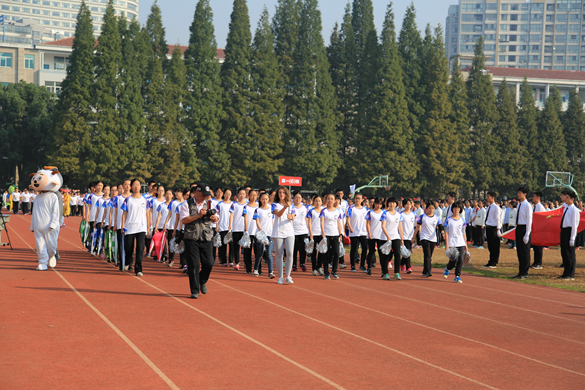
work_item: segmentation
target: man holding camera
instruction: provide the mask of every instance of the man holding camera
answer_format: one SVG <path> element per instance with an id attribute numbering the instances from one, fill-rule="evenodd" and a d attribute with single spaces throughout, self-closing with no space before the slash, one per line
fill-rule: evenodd
<path id="1" fill-rule="evenodd" d="M 202 183 L 195 186 L 191 187 L 191 196 L 181 205 L 180 214 L 181 223 L 184 224 L 184 235 L 185 255 L 187 263 L 187 272 L 189 279 L 191 294 L 191 298 L 197 299 L 200 293 L 207 294 L 207 284 L 214 262 L 212 251 L 213 251 L 212 241 L 213 235 L 212 224 L 218 221 L 218 217 L 215 214 L 216 210 L 211 207 L 211 193 L 210 188 L 206 183 Z"/>

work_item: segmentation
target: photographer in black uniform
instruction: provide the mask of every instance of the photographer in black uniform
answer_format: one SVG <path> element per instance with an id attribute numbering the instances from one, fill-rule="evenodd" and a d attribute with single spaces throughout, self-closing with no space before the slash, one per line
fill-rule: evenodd
<path id="1" fill-rule="evenodd" d="M 207 288 L 206 284 L 214 264 L 212 240 L 213 236 L 212 223 L 218 221 L 216 210 L 211 207 L 211 193 L 210 188 L 206 183 L 202 183 L 195 186 L 191 187 L 191 195 L 184 204 L 180 207 L 180 215 L 181 223 L 185 225 L 183 238 L 185 247 L 185 255 L 187 263 L 187 272 L 189 279 L 191 294 L 191 298 L 197 299 L 200 293 L 207 294 Z"/>

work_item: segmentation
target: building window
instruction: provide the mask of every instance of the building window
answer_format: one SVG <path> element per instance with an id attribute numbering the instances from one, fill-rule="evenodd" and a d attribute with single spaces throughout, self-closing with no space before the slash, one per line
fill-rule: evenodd
<path id="1" fill-rule="evenodd" d="M 25 69 L 35 69 L 34 64 L 35 60 L 35 56 L 33 55 L 25 55 Z"/>
<path id="2" fill-rule="evenodd" d="M 528 24 L 524 24 L 520 26 L 520 31 L 526 32 L 530 31 L 530 25 Z"/>
<path id="3" fill-rule="evenodd" d="M 53 7 L 60 7 L 61 4 L 58 2 L 54 2 L 52 3 Z"/>
<path id="4" fill-rule="evenodd" d="M 42 13 L 44 15 L 50 16 L 50 11 L 46 10 L 43 10 Z"/>
<path id="5" fill-rule="evenodd" d="M 565 61 L 565 57 L 562 55 L 558 55 L 560 56 L 554 56 L 554 63 L 564 63 Z"/>
<path id="6" fill-rule="evenodd" d="M 1 5 L 1 10 L 10 10 L 10 7 L 6 5 Z"/>
<path id="7" fill-rule="evenodd" d="M 484 51 L 495 51 L 495 45 L 485 45 L 484 47 Z"/>
<path id="8" fill-rule="evenodd" d="M 567 31 L 567 25 L 555 25 L 555 31 L 558 33 L 566 33 Z"/>
<path id="9" fill-rule="evenodd" d="M 53 11 L 52 14 L 52 16 L 60 17 L 60 12 Z"/>
<path id="10" fill-rule="evenodd" d="M 499 62 L 506 62 L 506 56 L 501 56 L 503 55 L 499 56 Z"/>
<path id="11" fill-rule="evenodd" d="M 58 56 L 54 57 L 54 69 L 57 70 L 66 70 L 66 64 L 65 57 L 56 57 Z"/>
<path id="12" fill-rule="evenodd" d="M 509 45 L 508 47 L 508 51 L 512 52 L 516 52 L 516 45 Z"/>
<path id="13" fill-rule="evenodd" d="M 12 9 L 12 11 L 19 12 L 20 12 L 20 7 L 13 6 Z"/>
<path id="14" fill-rule="evenodd" d="M 567 56 L 567 63 L 570 64 L 577 64 L 578 62 L 578 57 L 576 56 Z"/>
<path id="15" fill-rule="evenodd" d="M 579 43 L 579 40 L 578 35 L 569 35 L 568 38 L 568 42 L 571 43 Z"/>
<path id="16" fill-rule="evenodd" d="M 61 82 L 45 81 L 45 86 L 49 92 L 54 93 L 58 95 L 60 93 L 61 89 Z"/>
<path id="17" fill-rule="evenodd" d="M 552 61 L 552 57 L 550 56 L 544 56 L 543 58 L 545 63 L 550 63 Z"/>
<path id="18" fill-rule="evenodd" d="M 34 9 L 33 7 L 32 12 L 34 14 L 40 14 L 40 10 L 38 9 Z"/>
<path id="19" fill-rule="evenodd" d="M 513 21 L 518 21 L 518 16 L 517 14 L 513 14 L 511 15 L 510 16 L 510 20 Z"/>
<path id="20" fill-rule="evenodd" d="M 568 15 L 566 14 L 557 14 L 556 17 L 556 22 L 567 22 L 568 20 Z"/>
<path id="21" fill-rule="evenodd" d="M 531 51 L 540 51 L 540 45 L 532 45 L 531 47 Z"/>
<path id="22" fill-rule="evenodd" d="M 497 3 L 487 3 L 486 6 L 486 10 L 497 10 Z M 130 4 L 127 6 L 130 7 Z"/>
<path id="23" fill-rule="evenodd" d="M 570 24 L 569 27 L 569 32 L 575 32 L 579 33 L 581 30 L 581 25 L 579 24 Z"/>
<path id="24" fill-rule="evenodd" d="M 581 18 L 581 14 L 570 14 L 569 17 L 569 21 L 572 22 L 580 22 Z"/>
<path id="25" fill-rule="evenodd" d="M 547 53 L 553 53 L 553 46 L 544 46 L 544 52 Z"/>
<path id="26" fill-rule="evenodd" d="M 508 61 L 511 62 L 515 62 L 516 60 L 516 56 L 514 55 L 510 55 L 512 56 L 508 56 Z"/>
<path id="27" fill-rule="evenodd" d="M 468 3 L 464 3 L 461 5 L 463 13 L 464 12 L 472 12 L 476 11 L 483 12 L 483 4 Z"/>
<path id="28" fill-rule="evenodd" d="M 4 67 L 11 68 L 12 66 L 12 60 L 13 54 L 9 53 L 1 53 L 0 51 L 0 67 Z"/>
<path id="29" fill-rule="evenodd" d="M 533 55 L 529 56 L 530 63 L 531 62 L 540 62 L 541 56 L 539 55 Z"/>
<path id="30" fill-rule="evenodd" d="M 556 45 L 554 48 L 555 54 L 566 53 L 566 46 L 562 45 Z"/>
<path id="31" fill-rule="evenodd" d="M 519 46 L 518 47 L 518 51 L 522 52 L 527 51 L 528 46 L 526 45 L 521 45 Z"/>
<path id="32" fill-rule="evenodd" d="M 485 41 L 495 41 L 496 37 L 496 35 L 494 34 L 486 34 L 484 37 Z"/>
<path id="33" fill-rule="evenodd" d="M 508 15 L 506 14 L 501 14 L 500 19 L 502 21 L 507 21 L 508 19 Z"/>
<path id="34" fill-rule="evenodd" d="M 65 8 L 70 8 L 70 4 L 66 3 L 62 3 L 62 7 Z"/>
<path id="35" fill-rule="evenodd" d="M 482 32 L 483 26 L 481 25 L 474 25 L 473 28 L 473 32 Z"/>
<path id="36" fill-rule="evenodd" d="M 496 28 L 496 24 L 486 24 L 485 29 L 486 31 L 491 30 L 495 30 Z"/>
<path id="37" fill-rule="evenodd" d="M 555 36 L 555 43 L 566 43 L 566 36 L 564 35 L 559 35 Z"/>
<path id="38" fill-rule="evenodd" d="M 565 69 L 565 67 L 563 66 L 555 66 L 554 65 L 553 70 L 557 70 L 564 71 Z M 563 100 L 562 97 L 561 100 Z"/>
<path id="39" fill-rule="evenodd" d="M 555 9 L 555 5 L 553 4 L 547 4 L 546 9 L 548 11 L 554 11 Z"/>
<path id="40" fill-rule="evenodd" d="M 507 4 L 502 4 L 501 6 L 501 10 L 503 11 L 507 11 L 509 9 L 509 5 Z"/>
<path id="41" fill-rule="evenodd" d="M 534 21 L 542 21 L 543 19 L 543 15 L 541 14 L 532 14 L 531 16 L 531 20 Z M 523 14 L 522 16 L 529 16 L 527 15 L 529 14 Z M 528 17 L 525 19 L 523 18 L 522 20 L 528 20 Z"/>
<path id="42" fill-rule="evenodd" d="M 530 31 L 533 32 L 541 32 L 543 31 L 542 26 L 542 24 L 531 24 L 530 27 Z"/>
<path id="43" fill-rule="evenodd" d="M 530 37 L 530 41 L 533 42 L 541 42 L 542 40 L 542 35 L 538 34 L 531 34 Z"/>
<path id="44" fill-rule="evenodd" d="M 508 31 L 508 25 L 503 24 L 501 25 L 500 26 L 500 31 Z"/>
<path id="45" fill-rule="evenodd" d="M 518 31 L 517 25 L 510 25 L 510 31 Z"/>

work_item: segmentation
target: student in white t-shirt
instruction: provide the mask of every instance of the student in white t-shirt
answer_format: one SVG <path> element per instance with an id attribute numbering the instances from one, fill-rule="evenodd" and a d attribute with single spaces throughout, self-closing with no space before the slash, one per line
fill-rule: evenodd
<path id="1" fill-rule="evenodd" d="M 366 270 L 365 265 L 367 257 L 368 248 L 367 243 L 367 234 L 366 221 L 365 217 L 369 209 L 363 206 L 363 195 L 357 192 L 354 196 L 354 205 L 348 208 L 347 213 L 348 220 L 349 234 L 351 245 L 350 254 L 351 272 L 356 272 L 356 259 L 358 255 L 358 245 L 361 246 L 361 253 L 360 270 L 365 272 Z"/>
<path id="2" fill-rule="evenodd" d="M 250 236 L 251 244 L 249 248 L 244 248 L 244 262 L 246 269 L 247 274 L 252 273 L 253 269 L 252 256 L 252 251 L 255 250 L 255 237 L 257 230 L 257 225 L 253 218 L 256 210 L 258 207 L 257 201 L 258 195 L 258 191 L 250 189 L 248 192 L 247 204 L 245 206 L 244 218 L 246 226 L 246 230 Z M 257 277 L 259 275 L 253 274 Z"/>
<path id="3" fill-rule="evenodd" d="M 25 189 L 22 194 L 21 196 L 22 204 L 23 215 L 24 215 L 28 214 L 30 209 L 29 205 L 30 205 L 31 194 L 29 193 L 28 189 Z"/>
<path id="4" fill-rule="evenodd" d="M 401 252 L 400 248 L 403 243 L 403 236 L 402 215 L 396 209 L 398 201 L 395 197 L 390 197 L 387 202 L 386 225 L 386 230 L 389 235 L 388 239 L 392 241 L 392 251 L 387 257 L 388 265 L 391 270 L 392 266 L 392 258 L 394 258 L 395 267 L 394 268 L 394 278 L 397 280 L 401 280 L 400 272 L 401 256 Z"/>
<path id="5" fill-rule="evenodd" d="M 411 210 L 412 206 L 412 202 L 409 198 L 402 200 L 403 207 L 404 209 L 402 213 L 403 241 L 404 246 L 409 250 L 412 251 L 414 237 L 415 237 L 414 233 L 416 225 L 416 217 L 415 213 Z M 401 259 L 400 271 L 408 274 L 412 273 L 411 265 L 411 261 L 410 257 Z"/>
<path id="6" fill-rule="evenodd" d="M 142 262 L 144 254 L 145 244 L 145 239 L 150 225 L 151 227 L 150 215 L 148 211 L 149 203 L 145 197 L 141 196 L 141 182 L 137 179 L 133 179 L 131 182 L 132 195 L 126 198 L 122 206 L 123 214 L 121 227 L 125 235 L 124 239 L 125 253 L 125 271 L 132 270 L 132 257 L 136 245 L 136 258 L 134 270 L 137 276 L 142 277 L 143 275 Z"/>
<path id="7" fill-rule="evenodd" d="M 175 198 L 168 205 L 168 210 L 167 219 L 165 225 L 167 231 L 168 243 L 170 248 L 170 240 L 177 237 L 179 232 L 182 230 L 179 217 L 180 213 L 180 208 L 184 200 L 183 195 L 183 188 L 177 187 L 174 191 Z M 168 267 L 172 267 L 174 263 L 174 259 L 175 253 L 169 250 Z M 180 256 L 181 260 L 181 264 L 186 265 L 186 260 L 183 256 L 184 252 Z"/>
<path id="8" fill-rule="evenodd" d="M 169 224 L 172 213 L 170 209 L 170 205 L 173 200 L 173 191 L 170 189 L 164 189 L 164 193 L 165 201 L 158 206 L 157 215 L 157 219 L 154 224 L 156 232 L 162 232 L 165 237 L 166 243 L 162 253 L 162 257 L 158 261 L 161 263 L 165 263 L 169 258 L 169 251 L 171 236 L 168 232 L 169 228 L 170 228 Z M 159 186 L 159 188 L 163 186 Z"/>
<path id="9" fill-rule="evenodd" d="M 297 257 L 300 257 L 300 267 L 302 271 L 306 271 L 306 252 L 304 240 L 308 237 L 309 232 L 308 227 L 308 209 L 303 203 L 303 199 L 300 191 L 293 191 L 293 204 L 291 207 L 292 212 L 295 216 L 293 222 L 293 226 L 295 234 L 295 240 L 293 256 L 293 271 L 297 271 Z"/>
<path id="10" fill-rule="evenodd" d="M 116 232 L 116 236 L 118 244 L 118 262 L 119 270 L 123 271 L 123 265 L 122 258 L 126 255 L 122 253 L 123 249 L 123 241 L 122 222 L 123 213 L 122 206 L 127 198 L 131 195 L 131 188 L 129 179 L 125 179 L 122 184 L 118 186 L 119 191 L 119 195 L 114 201 L 114 229 Z"/>
<path id="11" fill-rule="evenodd" d="M 268 236 L 269 244 L 265 245 L 256 240 L 254 249 L 255 253 L 254 274 L 256 276 L 262 275 L 262 259 L 264 258 L 268 265 L 269 278 L 271 279 L 275 278 L 273 271 L 273 259 L 272 255 L 273 249 L 273 242 L 271 236 L 273 225 L 273 217 L 270 204 L 269 203 L 269 195 L 265 192 L 260 195 L 259 206 L 255 210 L 252 219 L 256 225 L 256 234 L 258 231 L 262 231 Z"/>
<path id="12" fill-rule="evenodd" d="M 428 277 L 432 277 L 431 269 L 432 255 L 437 242 L 437 226 L 441 223 L 438 217 L 434 215 L 435 207 L 433 203 L 429 202 L 426 208 L 425 213 L 418 218 L 415 234 L 420 232 L 421 244 L 424 255 L 424 259 L 423 276 Z"/>
<path id="13" fill-rule="evenodd" d="M 328 250 L 324 259 L 323 267 L 324 271 L 324 277 L 327 281 L 330 279 L 328 263 L 332 261 L 332 269 L 331 274 L 334 279 L 339 279 L 337 271 L 339 265 L 340 251 L 340 247 L 339 243 L 342 242 L 344 234 L 343 221 L 344 218 L 342 210 L 335 207 L 335 197 L 332 193 L 325 196 L 327 207 L 323 209 L 320 214 L 321 224 L 322 238 L 327 240 Z"/>
<path id="14" fill-rule="evenodd" d="M 152 188 L 156 190 L 154 197 L 145 197 L 149 203 L 149 211 L 152 225 L 149 226 L 148 233 L 153 234 L 157 232 L 157 228 L 154 224 L 158 219 L 159 209 L 160 205 L 165 203 L 165 187 L 162 185 L 156 185 Z M 152 256 L 153 260 L 159 261 L 158 254 L 153 251 Z M 147 245 L 146 250 L 148 254 L 149 251 L 150 239 L 146 239 L 146 243 Z"/>
<path id="15" fill-rule="evenodd" d="M 273 228 L 271 236 L 274 243 L 274 247 L 276 255 L 276 265 L 279 276 L 276 284 L 290 283 L 294 283 L 290 275 L 292 270 L 292 256 L 294 249 L 294 228 L 293 224 L 294 216 L 291 209 L 292 204 L 288 188 L 282 186 L 277 189 L 272 206 L 272 213 L 274 217 Z M 286 270 L 283 270 L 284 251 L 286 247 Z"/>
<path id="16" fill-rule="evenodd" d="M 446 245 L 446 251 L 450 248 L 456 248 L 459 252 L 459 257 L 455 260 L 450 260 L 445 269 L 443 275 L 447 279 L 450 272 L 455 267 L 455 277 L 454 281 L 457 283 L 462 283 L 461 278 L 461 274 L 463 263 L 467 251 L 466 222 L 459 212 L 464 208 L 460 202 L 457 202 L 452 205 L 452 215 L 446 219 L 444 226 Z"/>
<path id="17" fill-rule="evenodd" d="M 12 209 L 14 214 L 18 214 L 19 212 L 19 210 L 21 195 L 18 190 L 19 189 L 15 189 L 11 195 L 12 201 Z"/>
<path id="18" fill-rule="evenodd" d="M 322 267 L 323 265 L 323 258 L 326 254 L 318 253 L 317 249 L 318 245 L 322 240 L 322 236 L 320 215 L 322 208 L 322 200 L 321 196 L 317 195 L 313 197 L 312 206 L 309 210 L 308 215 L 311 221 L 308 225 L 309 231 L 309 236 L 310 240 L 314 240 L 314 248 L 311 256 L 313 276 L 324 275 Z"/>
<path id="19" fill-rule="evenodd" d="M 381 251 L 381 246 L 387 242 L 389 236 L 386 230 L 386 212 L 382 207 L 384 202 L 383 198 L 376 197 L 373 201 L 373 208 L 368 211 L 366 215 L 366 227 L 368 234 L 368 264 L 367 275 L 371 275 L 371 268 L 373 267 L 374 263 L 376 248 L 377 246 L 382 272 L 382 277 L 387 280 L 389 280 L 388 269 L 388 263 L 385 256 Z"/>
<path id="20" fill-rule="evenodd" d="M 237 189 L 237 201 L 232 203 L 229 212 L 230 213 L 229 226 L 228 230 L 232 231 L 233 237 L 234 261 L 234 269 L 239 270 L 240 255 L 241 249 L 239 242 L 247 229 L 245 216 L 247 215 L 246 207 L 247 203 L 246 195 L 246 191 L 244 187 Z M 251 271 L 247 273 L 251 273 Z"/>
<path id="21" fill-rule="evenodd" d="M 228 255 L 229 257 L 229 266 L 233 266 L 234 258 L 234 247 L 233 240 L 228 244 L 224 244 L 224 240 L 229 230 L 230 218 L 230 210 L 232 203 L 231 199 L 232 191 L 227 187 L 223 193 L 223 201 L 218 203 L 216 207 L 219 219 L 217 225 L 217 229 L 221 238 L 221 245 L 218 249 L 218 256 L 222 266 L 227 267 L 228 265 Z M 229 255 L 226 253 L 229 245 Z"/>

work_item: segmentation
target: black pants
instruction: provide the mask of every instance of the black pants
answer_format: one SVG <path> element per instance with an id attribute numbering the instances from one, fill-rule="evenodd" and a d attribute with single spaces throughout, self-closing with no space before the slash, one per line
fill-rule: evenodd
<path id="1" fill-rule="evenodd" d="M 152 239 L 152 234 L 150 238 L 145 236 L 145 247 L 147 250 L 147 252 L 150 248 L 151 241 Z M 156 253 L 153 257 L 157 257 Z M 150 227 L 147 228 L 150 229 Z"/>
<path id="2" fill-rule="evenodd" d="M 174 261 L 175 253 L 171 251 L 170 250 L 170 242 L 173 237 L 174 231 L 175 230 L 167 230 L 167 238 L 166 236 L 167 243 L 168 259 L 169 263 L 172 261 Z"/>
<path id="3" fill-rule="evenodd" d="M 76 216 L 77 214 L 77 206 L 75 205 L 70 205 L 71 210 L 70 212 L 70 216 Z"/>
<path id="4" fill-rule="evenodd" d="M 16 201 L 13 201 L 13 213 L 16 214 L 19 212 L 19 208 L 20 202 Z"/>
<path id="5" fill-rule="evenodd" d="M 367 257 L 368 249 L 367 236 L 359 236 L 355 237 L 350 237 L 351 245 L 350 253 L 350 257 L 351 269 L 355 269 L 356 264 L 355 264 L 358 253 L 358 243 L 361 247 L 361 252 L 360 267 L 364 268 Z"/>
<path id="6" fill-rule="evenodd" d="M 371 269 L 375 258 L 376 248 L 377 244 L 380 266 L 381 264 L 382 275 L 388 274 L 388 263 L 386 255 L 382 253 L 380 248 L 386 241 L 381 240 L 377 239 L 368 239 L 368 269 Z"/>
<path id="7" fill-rule="evenodd" d="M 318 244 L 323 240 L 323 236 L 314 236 L 314 247 L 313 251 L 311 255 L 312 269 L 312 271 L 317 271 L 323 266 L 324 258 L 327 254 L 318 253 L 317 250 Z"/>
<path id="8" fill-rule="evenodd" d="M 299 235 L 295 235 L 294 247 L 293 256 L 293 266 L 296 267 L 297 265 L 297 254 L 300 258 L 300 265 L 305 265 L 306 259 L 306 250 L 304 240 L 309 236 L 306 234 L 303 234 Z"/>
<path id="9" fill-rule="evenodd" d="M 119 270 L 123 271 L 122 258 L 122 234 L 121 229 L 116 230 L 117 245 L 118 249 L 117 254 L 117 260 L 119 268 Z"/>
<path id="10" fill-rule="evenodd" d="M 393 240 L 392 241 L 392 250 L 388 256 L 388 262 L 392 261 L 393 258 L 394 260 L 394 273 L 396 274 L 400 272 L 401 258 L 401 250 L 400 252 L 401 244 L 401 240 L 399 239 L 395 239 Z"/>
<path id="11" fill-rule="evenodd" d="M 532 247 L 534 251 L 534 259 L 533 266 L 542 266 L 543 252 L 543 247 L 541 246 L 532 246 Z"/>
<path id="12" fill-rule="evenodd" d="M 575 278 L 576 259 L 575 252 L 575 247 L 571 247 L 570 245 L 571 228 L 570 227 L 566 228 L 561 228 L 561 254 L 563 261 L 564 271 L 562 277 L 568 277 Z"/>
<path id="13" fill-rule="evenodd" d="M 252 254 L 252 250 L 256 251 L 255 246 L 256 243 L 255 236 L 250 235 L 251 244 L 249 248 L 244 248 L 244 260 L 246 271 L 246 272 L 251 273 L 252 271 L 253 265 L 252 258 L 253 260 Z"/>
<path id="14" fill-rule="evenodd" d="M 228 263 L 228 255 L 229 257 L 229 262 L 230 264 L 234 262 L 234 244 L 233 240 L 229 244 L 225 244 L 223 243 L 228 231 L 223 231 L 219 233 L 222 241 L 222 245 L 218 248 L 218 255 L 221 264 L 225 264 Z M 229 247 L 229 256 L 227 253 L 228 245 Z"/>
<path id="15" fill-rule="evenodd" d="M 34 202 L 30 202 L 29 205 L 30 203 L 30 212 L 32 215 L 32 213 L 34 206 Z"/>
<path id="16" fill-rule="evenodd" d="M 213 246 L 211 241 L 206 242 L 193 240 L 184 240 L 187 267 L 187 273 L 189 278 L 189 282 L 191 294 L 198 294 L 200 291 L 200 286 L 207 283 L 213 266 L 213 259 L 212 254 L 213 250 Z"/>
<path id="17" fill-rule="evenodd" d="M 433 251 L 437 243 L 426 240 L 422 240 L 421 245 L 423 250 L 424 258 L 423 275 L 425 274 L 432 273 L 431 271 L 432 267 L 431 267 Z"/>
<path id="18" fill-rule="evenodd" d="M 233 236 L 233 243 L 234 255 L 233 260 L 234 264 L 238 265 L 240 261 L 241 247 L 239 244 L 239 242 L 243 236 L 244 232 L 232 232 Z"/>
<path id="19" fill-rule="evenodd" d="M 461 273 L 464 260 L 466 252 L 466 247 L 462 246 L 463 247 L 457 247 L 458 252 L 459 250 L 459 255 L 457 259 L 455 260 L 451 260 L 448 262 L 447 269 L 451 271 L 454 267 L 455 269 L 455 275 L 457 276 L 461 276 Z"/>
<path id="20" fill-rule="evenodd" d="M 524 276 L 528 275 L 529 268 L 530 264 L 530 239 L 528 244 L 524 244 L 524 238 L 526 231 L 526 225 L 517 225 L 515 233 L 516 234 L 517 250 L 517 254 L 519 265 L 519 275 Z"/>
<path id="21" fill-rule="evenodd" d="M 410 256 L 406 258 L 402 258 L 401 263 L 401 265 L 404 265 L 407 270 L 410 268 L 411 268 L 411 260 Z M 410 251 L 412 251 L 412 241 L 410 240 L 404 240 L 404 246 Z"/>
<path id="22" fill-rule="evenodd" d="M 328 236 L 326 237 L 328 249 L 324 257 L 323 267 L 324 275 L 327 276 L 330 274 L 328 265 L 332 262 L 332 273 L 337 275 L 337 269 L 338 269 L 340 253 L 339 248 L 339 236 Z"/>
<path id="23" fill-rule="evenodd" d="M 134 250 L 134 246 L 136 245 L 136 257 L 134 269 L 136 274 L 139 272 L 142 272 L 142 262 L 144 254 L 146 233 L 142 232 L 141 233 L 131 234 L 125 234 L 125 262 L 127 266 L 132 267 L 133 260 L 132 258 Z"/>
<path id="24" fill-rule="evenodd" d="M 488 249 L 490 253 L 490 257 L 488 265 L 495 266 L 499 263 L 500 250 L 500 240 L 497 234 L 497 226 L 486 226 L 486 238 L 487 236 Z M 518 234 L 518 231 L 515 232 Z M 522 238 L 519 240 L 522 241 Z"/>
<path id="25" fill-rule="evenodd" d="M 29 211 L 29 204 L 31 203 L 27 202 L 23 202 L 22 204 L 23 214 L 27 214 Z"/>
<path id="26" fill-rule="evenodd" d="M 474 229 L 474 244 L 477 246 L 483 246 L 484 244 L 484 237 L 483 230 L 482 226 L 476 226 L 472 229 Z"/>
<path id="27" fill-rule="evenodd" d="M 474 235 L 472 231 L 473 228 L 472 227 L 470 223 L 466 221 L 467 222 L 466 231 L 466 237 L 468 241 L 473 241 L 474 243 Z"/>

